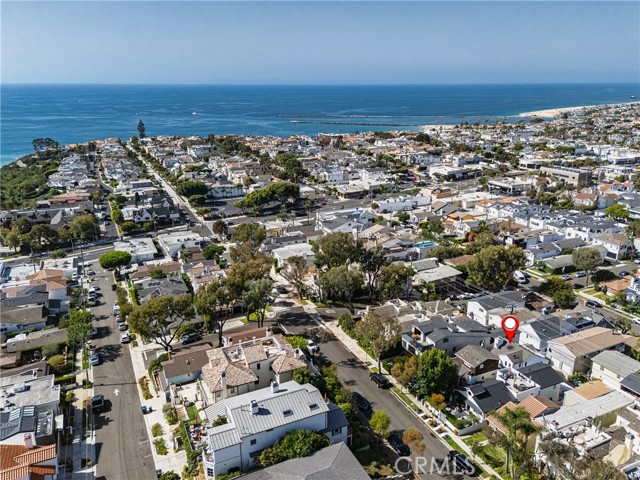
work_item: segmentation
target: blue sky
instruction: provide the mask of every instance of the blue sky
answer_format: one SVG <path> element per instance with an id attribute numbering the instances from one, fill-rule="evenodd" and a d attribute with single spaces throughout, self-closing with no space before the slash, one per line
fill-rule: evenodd
<path id="1" fill-rule="evenodd" d="M 248 84 L 521 83 L 639 82 L 640 78 L 640 2 L 358 2 L 1 2 L 1 78 L 3 83 L 161 83 Z"/>

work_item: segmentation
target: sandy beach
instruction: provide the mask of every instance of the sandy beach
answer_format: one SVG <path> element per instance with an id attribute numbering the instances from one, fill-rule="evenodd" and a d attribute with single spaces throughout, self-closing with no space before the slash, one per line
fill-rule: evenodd
<path id="1" fill-rule="evenodd" d="M 527 112 L 519 114 L 520 117 L 534 117 L 555 118 L 560 117 L 564 113 L 568 113 L 584 109 L 588 109 L 592 108 L 613 106 L 620 105 L 629 105 L 636 104 L 640 103 L 640 102 L 626 102 L 619 104 L 610 104 L 588 105 L 583 106 L 569 107 L 550 109 Z"/>

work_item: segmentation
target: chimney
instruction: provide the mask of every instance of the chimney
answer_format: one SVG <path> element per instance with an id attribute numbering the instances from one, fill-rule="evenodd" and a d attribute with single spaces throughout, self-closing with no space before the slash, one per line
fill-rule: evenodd
<path id="1" fill-rule="evenodd" d="M 274 380 L 272 380 L 271 383 L 271 390 L 272 394 L 278 393 L 279 391 L 279 384 Z"/>
<path id="2" fill-rule="evenodd" d="M 220 384 L 221 382 L 222 396 L 222 400 L 225 400 L 226 398 L 226 393 L 227 385 L 226 378 L 226 374 L 227 373 L 223 372 L 221 374 L 221 379 Z"/>
<path id="3" fill-rule="evenodd" d="M 633 451 L 633 441 L 634 437 L 632 434 L 628 433 L 625 436 L 625 447 L 626 447 L 629 454 L 630 455 L 632 455 Z"/>
<path id="4" fill-rule="evenodd" d="M 251 400 L 251 411 L 252 415 L 257 415 L 259 411 L 259 408 L 257 403 L 255 400 Z"/>
<path id="5" fill-rule="evenodd" d="M 24 444 L 27 449 L 33 449 L 34 447 L 34 445 L 32 437 L 30 433 L 25 433 L 24 436 Z"/>

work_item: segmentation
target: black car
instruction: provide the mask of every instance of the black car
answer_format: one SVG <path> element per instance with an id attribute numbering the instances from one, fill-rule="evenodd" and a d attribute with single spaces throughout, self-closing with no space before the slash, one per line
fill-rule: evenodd
<path id="1" fill-rule="evenodd" d="M 114 291 L 117 289 L 117 285 L 116 284 L 112 284 L 111 286 L 111 290 Z"/>
<path id="2" fill-rule="evenodd" d="M 386 378 L 381 374 L 372 372 L 369 376 L 370 380 L 374 382 L 378 388 L 387 388 L 391 385 L 390 384 Z"/>
<path id="3" fill-rule="evenodd" d="M 104 409 L 104 395 L 94 395 L 91 402 L 91 407 L 94 413 L 99 413 L 103 411 Z"/>
<path id="4" fill-rule="evenodd" d="M 389 442 L 393 449 L 398 455 L 403 456 L 410 456 L 410 450 L 408 446 L 402 441 L 402 439 L 398 433 L 394 433 L 389 436 Z"/>
<path id="5" fill-rule="evenodd" d="M 448 453 L 448 457 L 453 463 L 453 473 L 469 475 L 473 475 L 475 472 L 475 467 L 473 463 L 464 455 L 454 450 L 453 450 Z"/>
<path id="6" fill-rule="evenodd" d="M 353 393 L 353 398 L 356 403 L 356 404 L 360 410 L 364 411 L 368 411 L 371 409 L 371 405 L 369 401 L 360 394 L 356 392 Z"/>
<path id="7" fill-rule="evenodd" d="M 276 289 L 277 292 L 281 294 L 285 294 L 288 293 L 288 289 L 286 287 L 282 286 L 277 286 Z"/>
<path id="8" fill-rule="evenodd" d="M 185 345 L 193 343 L 199 340 L 200 339 L 199 335 L 198 335 L 194 333 L 190 333 L 181 338 L 180 342 L 181 340 L 182 345 Z"/>
<path id="9" fill-rule="evenodd" d="M 585 302 L 586 307 L 587 306 L 597 308 L 601 308 L 602 306 L 600 303 L 594 300 L 589 300 Z"/>

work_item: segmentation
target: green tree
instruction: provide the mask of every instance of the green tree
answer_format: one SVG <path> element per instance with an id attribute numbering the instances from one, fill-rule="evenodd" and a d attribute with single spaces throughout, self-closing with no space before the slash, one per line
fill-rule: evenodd
<path id="1" fill-rule="evenodd" d="M 58 236 L 57 232 L 48 225 L 42 224 L 36 224 L 31 229 L 27 237 L 27 241 L 33 250 L 40 250 L 52 244 L 57 240 Z"/>
<path id="2" fill-rule="evenodd" d="M 171 470 L 172 471 L 167 471 L 162 473 L 159 478 L 159 480 L 180 480 L 180 475 Z"/>
<path id="3" fill-rule="evenodd" d="M 400 326 L 396 317 L 384 312 L 379 312 L 375 310 L 371 310 L 355 325 L 355 333 L 357 337 L 364 345 L 368 346 L 378 365 L 378 371 L 382 373 L 381 362 L 381 358 L 384 353 L 398 344 L 400 330 Z"/>
<path id="4" fill-rule="evenodd" d="M 481 287 L 494 292 L 501 290 L 512 278 L 515 271 L 524 268 L 526 261 L 523 250 L 516 246 L 512 245 L 507 247 L 499 246 L 494 246 L 488 247 L 478 252 L 472 260 L 467 265 L 467 270 L 470 280 Z"/>
<path id="5" fill-rule="evenodd" d="M 640 219 L 634 219 L 629 221 L 627 226 L 625 232 L 630 241 L 631 245 L 631 260 L 635 259 L 635 239 L 640 237 Z"/>
<path id="6" fill-rule="evenodd" d="M 197 194 L 189 196 L 188 201 L 191 206 L 196 207 L 201 207 L 205 205 L 206 201 L 206 199 L 204 195 L 200 194 Z"/>
<path id="7" fill-rule="evenodd" d="M 78 240 L 88 242 L 95 238 L 97 230 L 97 225 L 95 217 L 93 214 L 88 213 L 86 214 L 75 215 L 69 223 L 69 227 L 72 237 Z"/>
<path id="8" fill-rule="evenodd" d="M 272 300 L 271 294 L 272 286 L 272 281 L 268 278 L 263 278 L 256 280 L 252 280 L 247 282 L 245 290 L 242 297 L 244 301 L 247 311 L 247 318 L 249 318 L 251 314 L 255 314 L 258 323 L 258 327 L 263 327 L 264 321 L 266 314 L 266 307 Z"/>
<path id="9" fill-rule="evenodd" d="M 356 319 L 349 313 L 344 313 L 339 316 L 338 320 L 338 324 L 341 329 L 351 337 L 354 333 L 356 323 Z"/>
<path id="10" fill-rule="evenodd" d="M 175 338 L 181 334 L 180 329 L 184 323 L 188 323 L 195 318 L 195 311 L 191 294 L 184 294 L 179 296 L 166 295 L 153 298 L 147 302 L 134 308 L 128 318 L 128 322 L 132 331 L 142 337 L 146 341 L 152 341 L 161 346 L 167 351 Z"/>
<path id="11" fill-rule="evenodd" d="M 427 239 L 433 239 L 437 238 L 444 233 L 445 229 L 443 222 L 439 219 L 432 219 L 427 221 L 425 226 L 422 231 L 423 237 Z"/>
<path id="12" fill-rule="evenodd" d="M 245 223 L 238 225 L 233 233 L 231 238 L 233 242 L 241 244 L 250 243 L 257 249 L 266 239 L 266 230 L 264 226 L 258 223 L 253 222 L 251 223 Z"/>
<path id="13" fill-rule="evenodd" d="M 22 233 L 19 225 L 15 224 L 8 228 L 4 227 L 0 228 L 0 237 L 4 246 L 12 248 L 17 252 L 23 241 Z"/>
<path id="14" fill-rule="evenodd" d="M 380 275 L 377 283 L 377 287 L 381 298 L 387 300 L 404 297 L 408 297 L 411 291 L 412 282 L 415 272 L 412 266 L 400 264 L 393 264 L 385 266 L 381 270 Z"/>
<path id="15" fill-rule="evenodd" d="M 212 227 L 212 231 L 221 237 L 219 238 L 226 239 L 228 235 L 228 226 L 223 220 L 219 219 L 213 223 Z"/>
<path id="16" fill-rule="evenodd" d="M 221 255 L 225 252 L 225 247 L 221 245 L 214 244 L 210 244 L 204 248 L 202 252 L 204 257 L 209 260 L 214 259 L 219 262 Z"/>
<path id="17" fill-rule="evenodd" d="M 47 364 L 55 374 L 59 375 L 64 374 L 68 371 L 68 367 L 65 356 L 60 354 L 58 354 L 51 357 L 47 360 Z"/>
<path id="18" fill-rule="evenodd" d="M 433 348 L 422 353 L 418 359 L 417 380 L 418 390 L 421 395 L 426 397 L 430 396 L 434 393 L 448 395 L 453 391 L 458 379 L 458 369 L 451 359 L 444 350 Z"/>
<path id="19" fill-rule="evenodd" d="M 363 249 L 360 260 L 359 261 L 361 270 L 365 276 L 368 296 L 369 301 L 371 301 L 375 292 L 375 288 L 383 268 L 390 264 L 390 260 L 386 257 L 384 249 L 380 246 L 369 249 Z"/>
<path id="20" fill-rule="evenodd" d="M 185 197 L 189 198 L 195 195 L 206 195 L 209 191 L 209 186 L 204 183 L 200 181 L 186 180 L 179 183 L 175 189 L 178 194 Z"/>
<path id="21" fill-rule="evenodd" d="M 139 228 L 138 224 L 132 221 L 128 220 L 123 222 L 120 226 L 120 228 L 124 234 L 129 234 L 139 229 Z"/>
<path id="22" fill-rule="evenodd" d="M 59 143 L 53 139 L 46 137 L 48 138 L 37 138 L 32 140 L 32 145 L 35 152 L 41 152 L 45 150 L 52 149 L 59 149 Z"/>
<path id="23" fill-rule="evenodd" d="M 574 289 L 571 284 L 556 277 L 550 277 L 548 280 L 541 284 L 538 290 L 542 294 L 547 295 L 553 298 L 555 306 L 560 309 L 571 308 L 575 302 L 576 297 Z"/>
<path id="24" fill-rule="evenodd" d="M 404 211 L 400 211 L 396 213 L 395 216 L 400 222 L 404 223 L 408 222 L 410 218 L 410 214 L 408 212 Z"/>
<path id="25" fill-rule="evenodd" d="M 223 332 L 225 324 L 229 318 L 229 311 L 239 298 L 237 296 L 229 286 L 229 279 L 223 279 L 219 281 L 214 281 L 200 288 L 195 297 L 195 306 L 198 313 L 208 325 L 214 324 L 218 335 L 219 347 L 223 346 Z"/>
<path id="26" fill-rule="evenodd" d="M 364 248 L 361 241 L 354 239 L 353 234 L 342 232 L 337 232 L 326 235 L 318 239 L 312 246 L 315 255 L 314 260 L 316 267 L 321 268 L 326 268 L 337 267 L 359 262 L 363 258 Z"/>
<path id="27" fill-rule="evenodd" d="M 297 200 L 300 196 L 300 186 L 296 184 L 288 182 L 278 182 L 270 184 L 264 188 L 251 192 L 242 200 L 236 203 L 236 206 L 244 210 L 250 210 L 258 212 L 266 205 L 273 202 L 279 202 L 283 205 L 288 199 Z"/>
<path id="28" fill-rule="evenodd" d="M 124 216 L 121 210 L 119 209 L 113 209 L 111 213 L 111 217 L 112 221 L 118 225 L 122 224 L 124 221 Z"/>
<path id="29" fill-rule="evenodd" d="M 596 267 L 602 263 L 602 259 L 598 250 L 592 247 L 582 247 L 573 251 L 572 256 L 573 263 L 577 269 L 587 272 L 587 276 L 585 285 L 587 285 L 591 274 Z"/>
<path id="30" fill-rule="evenodd" d="M 614 220 L 625 220 L 629 217 L 630 213 L 628 209 L 623 205 L 619 203 L 610 206 L 606 208 L 606 212 L 609 217 Z"/>
<path id="31" fill-rule="evenodd" d="M 390 418 L 386 412 L 382 410 L 377 410 L 372 413 L 369 423 L 372 430 L 377 434 L 383 437 L 385 437 L 389 434 Z"/>
<path id="32" fill-rule="evenodd" d="M 167 276 L 166 274 L 161 267 L 155 267 L 149 271 L 149 276 L 153 279 L 157 279 L 155 280 L 166 278 Z"/>
<path id="33" fill-rule="evenodd" d="M 494 245 L 494 234 L 490 229 L 485 228 L 478 232 L 471 232 L 469 236 L 470 242 L 468 246 L 466 251 L 470 254 L 474 254 Z"/>
<path id="34" fill-rule="evenodd" d="M 50 253 L 50 258 L 54 259 L 58 259 L 66 257 L 66 253 L 64 250 L 60 249 L 57 249 Z"/>
<path id="35" fill-rule="evenodd" d="M 301 256 L 291 256 L 285 260 L 285 264 L 280 273 L 286 279 L 293 285 L 296 290 L 298 297 L 302 298 L 305 292 L 305 279 L 309 271 L 305 258 Z"/>
<path id="36" fill-rule="evenodd" d="M 84 345 L 90 338 L 93 329 L 92 320 L 92 314 L 86 310 L 72 310 L 69 315 L 69 318 L 66 329 L 67 337 L 67 344 L 71 347 L 74 352 L 77 347 Z"/>
<path id="37" fill-rule="evenodd" d="M 119 268 L 127 266 L 131 263 L 132 257 L 130 253 L 122 251 L 111 251 L 113 252 L 108 252 L 100 256 L 99 261 L 101 267 L 108 270 L 119 270 Z"/>
<path id="38" fill-rule="evenodd" d="M 437 258 L 441 262 L 447 259 L 455 258 L 464 254 L 464 249 L 457 245 L 440 245 L 429 253 L 429 256 Z"/>
<path id="39" fill-rule="evenodd" d="M 325 435 L 307 430 L 296 430 L 287 434 L 279 440 L 271 447 L 264 449 L 259 457 L 260 463 L 264 468 L 290 459 L 308 456 L 321 449 L 329 445 L 329 440 Z"/>
<path id="40" fill-rule="evenodd" d="M 141 139 L 146 137 L 146 128 L 142 120 L 143 119 L 140 119 L 137 125 L 137 129 L 139 138 Z"/>
<path id="41" fill-rule="evenodd" d="M 351 313 L 355 313 L 355 308 L 353 304 L 353 300 L 357 294 L 361 291 L 364 285 L 362 273 L 357 270 L 351 270 L 345 265 L 333 267 L 327 271 L 320 274 L 319 281 L 319 285 L 323 294 L 328 298 L 334 300 L 343 300 Z"/>

